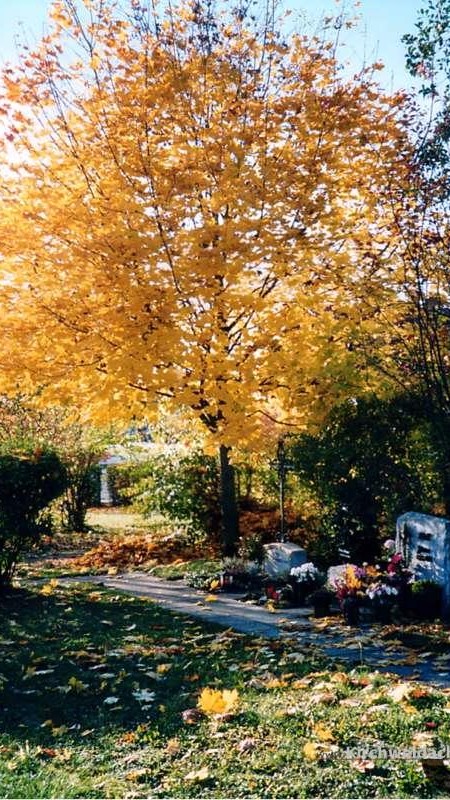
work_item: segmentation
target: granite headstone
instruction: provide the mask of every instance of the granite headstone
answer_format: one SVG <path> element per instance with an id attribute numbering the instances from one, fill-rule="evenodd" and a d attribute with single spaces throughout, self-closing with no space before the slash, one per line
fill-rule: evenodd
<path id="1" fill-rule="evenodd" d="M 431 580 L 443 587 L 443 616 L 447 619 L 450 615 L 450 520 L 443 518 L 415 512 L 408 512 L 397 518 L 396 535 L 396 550 L 402 554 L 408 567 L 411 571 L 415 580 Z"/>
<path id="2" fill-rule="evenodd" d="M 308 561 L 307 552 L 298 545 L 292 542 L 278 542 L 264 545 L 265 557 L 263 564 L 264 571 L 271 577 L 277 577 L 290 573 L 291 568 L 300 566 Z"/>

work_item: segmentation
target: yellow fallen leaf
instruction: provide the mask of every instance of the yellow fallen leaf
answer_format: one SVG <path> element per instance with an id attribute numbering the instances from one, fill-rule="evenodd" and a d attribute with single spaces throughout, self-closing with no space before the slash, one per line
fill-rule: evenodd
<path id="1" fill-rule="evenodd" d="M 305 757 L 309 760 L 317 760 L 318 756 L 319 756 L 318 749 L 316 744 L 312 742 L 307 742 L 303 747 L 303 753 Z"/>
<path id="2" fill-rule="evenodd" d="M 146 776 L 150 771 L 146 768 L 141 768 L 126 773 L 124 777 L 128 781 L 135 782 L 133 781 L 138 781 Z"/>
<path id="3" fill-rule="evenodd" d="M 157 674 L 160 675 L 165 674 L 171 669 L 172 665 L 171 663 L 162 663 L 157 665 L 156 670 Z"/>
<path id="4" fill-rule="evenodd" d="M 68 732 L 68 728 L 66 725 L 62 725 L 58 727 L 52 727 L 51 732 L 53 736 L 57 736 L 62 735 Z"/>
<path id="5" fill-rule="evenodd" d="M 215 579 L 211 581 L 210 585 L 210 589 L 213 591 L 218 588 L 219 588 L 220 584 L 220 581 L 216 579 Z"/>
<path id="6" fill-rule="evenodd" d="M 225 714 L 235 710 L 239 701 L 239 696 L 237 690 L 219 690 L 208 688 L 202 690 L 198 702 L 198 706 L 205 714 Z"/>
<path id="7" fill-rule="evenodd" d="M 278 678 L 274 678 L 269 680 L 268 680 L 265 685 L 267 689 L 280 688 L 288 686 L 287 682 Z"/>
<path id="8" fill-rule="evenodd" d="M 214 602 L 218 600 L 218 596 L 213 594 L 209 594 L 204 598 L 205 602 Z"/>
<path id="9" fill-rule="evenodd" d="M 416 747 L 426 747 L 433 748 L 434 744 L 434 734 L 430 732 L 416 732 L 411 740 L 411 744 Z"/>
<path id="10" fill-rule="evenodd" d="M 54 579 L 50 579 L 49 583 L 43 585 L 40 591 L 40 594 L 44 596 L 49 596 L 53 594 L 58 586 L 58 580 Z"/>
<path id="11" fill-rule="evenodd" d="M 169 739 L 166 745 L 166 752 L 170 755 L 175 755 L 180 751 L 181 745 L 180 740 L 176 738 L 171 738 L 173 739 Z"/>
<path id="12" fill-rule="evenodd" d="M 325 742 L 330 741 L 334 741 L 334 736 L 331 730 L 323 725 L 322 723 L 317 723 L 319 724 L 314 725 L 313 730 L 314 734 L 317 736 L 320 741 Z"/>
<path id="13" fill-rule="evenodd" d="M 331 682 L 340 683 L 348 683 L 349 679 L 347 674 L 342 672 L 337 672 L 330 675 L 330 680 Z"/>
<path id="14" fill-rule="evenodd" d="M 409 715 L 417 714 L 419 713 L 417 709 L 411 704 L 406 702 L 401 702 L 401 706 L 405 713 Z"/>

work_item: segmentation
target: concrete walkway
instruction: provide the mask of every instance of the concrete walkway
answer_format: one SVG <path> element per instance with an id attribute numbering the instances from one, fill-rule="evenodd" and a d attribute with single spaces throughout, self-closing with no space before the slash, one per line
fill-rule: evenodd
<path id="1" fill-rule="evenodd" d="M 284 609 L 271 612 L 265 607 L 239 601 L 243 594 L 210 594 L 217 600 L 207 601 L 205 592 L 189 587 L 182 580 L 167 581 L 142 572 L 130 572 L 112 576 L 103 575 L 97 576 L 82 576 L 75 578 L 62 578 L 61 582 L 72 581 L 83 581 L 100 584 L 110 589 L 116 589 L 136 595 L 151 598 L 157 603 L 173 611 L 186 614 L 229 627 L 246 634 L 261 636 L 268 638 L 277 638 L 283 634 L 282 626 L 288 620 L 310 629 L 308 619 L 312 609 Z"/>
<path id="2" fill-rule="evenodd" d="M 187 586 L 183 581 L 167 581 L 139 571 L 112 576 L 104 575 L 60 578 L 60 582 L 85 582 L 102 585 L 109 589 L 116 589 L 136 596 L 147 597 L 167 609 L 232 628 L 243 633 L 268 638 L 290 637 L 298 640 L 300 646 L 304 648 L 316 648 L 326 655 L 349 663 L 396 674 L 406 678 L 413 678 L 443 686 L 450 686 L 450 644 L 448 654 L 421 653 L 400 644 L 379 638 L 380 626 L 368 625 L 351 628 L 342 624 L 338 619 L 332 620 L 324 627 L 320 627 L 320 620 L 313 620 L 311 608 L 291 608 L 272 611 L 265 607 L 238 601 L 243 595 L 224 594 L 212 595 L 217 599 L 208 601 L 205 593 Z"/>

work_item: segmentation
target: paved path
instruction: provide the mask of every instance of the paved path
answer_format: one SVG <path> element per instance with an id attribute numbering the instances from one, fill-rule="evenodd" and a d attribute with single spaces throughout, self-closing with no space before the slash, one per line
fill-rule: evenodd
<path id="1" fill-rule="evenodd" d="M 137 596 L 148 597 L 168 609 L 232 628 L 247 634 L 269 638 L 290 637 L 297 638 L 303 647 L 317 647 L 326 655 L 381 671 L 395 673 L 408 678 L 415 678 L 443 686 L 450 686 L 450 646 L 447 654 L 422 654 L 398 643 L 377 639 L 378 627 L 367 625 L 352 629 L 340 623 L 338 619 L 322 628 L 312 618 L 312 610 L 305 608 L 280 609 L 272 612 L 265 607 L 238 601 L 242 595 L 218 594 L 216 600 L 208 602 L 205 593 L 187 586 L 183 581 L 167 581 L 142 572 L 131 572 L 112 576 L 104 575 L 61 578 L 61 582 L 85 582 L 101 584 L 110 589 L 117 589 Z"/>

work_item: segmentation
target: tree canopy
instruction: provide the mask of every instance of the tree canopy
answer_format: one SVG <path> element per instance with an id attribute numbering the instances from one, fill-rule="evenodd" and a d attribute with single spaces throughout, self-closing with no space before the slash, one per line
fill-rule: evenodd
<path id="1" fill-rule="evenodd" d="M 408 169 L 409 146 L 402 120 L 402 96 L 386 96 L 373 81 L 369 70 L 346 80 L 335 59 L 333 43 L 299 35 L 283 36 L 267 7 L 261 23 L 243 7 L 217 13 L 209 3 L 185 2 L 157 13 L 151 5 L 132 0 L 124 7 L 109 0 L 64 0 L 51 5 L 49 32 L 35 49 L 25 47 L 20 65 L 4 69 L 1 104 L 5 132 L 2 173 L 2 311 L 4 326 L 0 352 L 1 378 L 4 388 L 40 386 L 46 399 L 70 397 L 131 414 L 148 413 L 161 398 L 192 410 L 222 444 L 230 445 L 260 437 L 264 418 L 302 425 L 312 412 L 358 386 L 367 377 L 361 351 L 351 345 L 364 330 L 375 334 L 393 299 L 393 229 L 398 190 Z"/>

